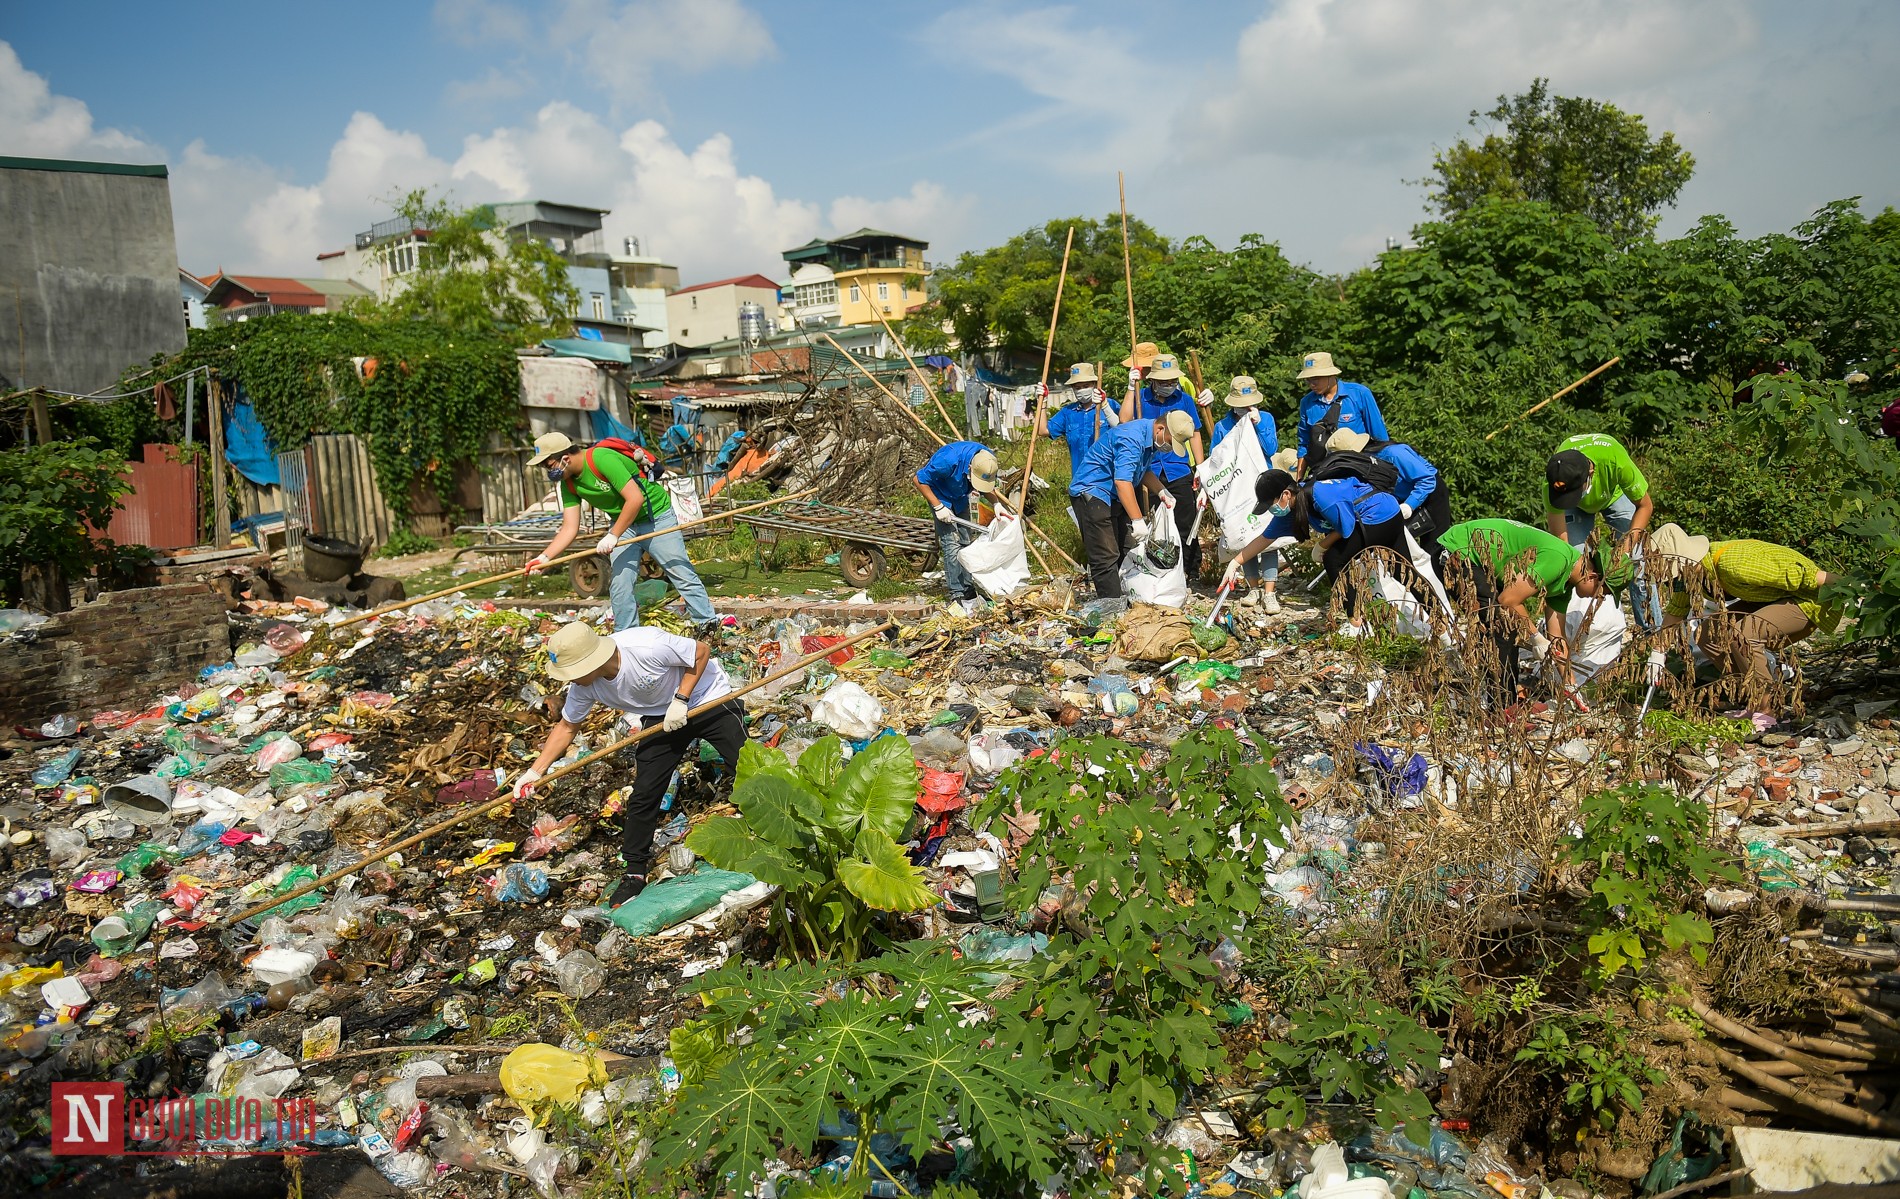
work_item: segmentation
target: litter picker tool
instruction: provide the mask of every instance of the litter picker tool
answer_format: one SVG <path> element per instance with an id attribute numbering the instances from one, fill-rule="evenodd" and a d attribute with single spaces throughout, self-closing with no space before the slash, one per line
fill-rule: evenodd
<path id="1" fill-rule="evenodd" d="M 1620 362 L 1620 356 L 1612 358 L 1590 372 L 1534 406 L 1502 427 L 1485 436 L 1484 440 L 1488 442 L 1507 430 L 1515 423 L 1536 413 L 1554 401 L 1575 390 Z"/>
<path id="2" fill-rule="evenodd" d="M 1223 584 L 1219 590 L 1216 603 L 1206 620 L 1206 624 L 1213 626 L 1217 620 L 1221 610 L 1233 588 L 1233 584 L 1229 582 Z"/>
<path id="3" fill-rule="evenodd" d="M 230 927 L 262 914 L 436 836 L 475 817 L 518 802 L 510 790 L 359 860 L 355 863 L 329 873 L 284 895 L 277 896 L 219 922 L 218 928 Z M 688 710 L 688 718 L 702 714 L 836 653 L 840 649 L 895 628 L 895 622 L 887 621 L 811 653 L 765 677 Z M 618 740 L 581 759 L 550 771 L 537 784 L 537 788 L 593 763 L 662 731 L 663 726 L 657 723 Z"/>
<path id="4" fill-rule="evenodd" d="M 454 586 L 389 605 L 339 621 L 331 628 L 341 628 L 408 608 L 430 600 L 444 597 L 473 588 L 524 575 L 524 568 L 516 568 L 477 580 L 461 582 Z M 671 528 L 658 530 L 621 540 L 616 546 L 616 550 L 672 532 L 680 531 L 757 509 L 806 497 L 820 489 L 815 486 L 797 493 L 780 496 L 675 525 Z M 596 554 L 596 550 L 589 548 L 550 560 L 544 568 L 571 563 Z"/>
<path id="5" fill-rule="evenodd" d="M 1055 294 L 1041 375 L 1039 394 L 1028 446 L 1018 507 L 1026 509 L 1039 431 L 1045 417 L 1047 396 L 1047 384 L 1051 368 L 1054 338 L 1057 328 L 1074 230 L 1072 225 L 1068 230 L 1057 290 Z"/>

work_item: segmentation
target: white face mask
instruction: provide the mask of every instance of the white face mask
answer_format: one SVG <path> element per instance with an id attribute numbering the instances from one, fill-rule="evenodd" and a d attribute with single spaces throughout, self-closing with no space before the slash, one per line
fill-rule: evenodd
<path id="1" fill-rule="evenodd" d="M 1152 383 L 1153 394 L 1157 400 L 1168 400 L 1178 391 L 1178 384 L 1172 380 L 1159 380 Z"/>

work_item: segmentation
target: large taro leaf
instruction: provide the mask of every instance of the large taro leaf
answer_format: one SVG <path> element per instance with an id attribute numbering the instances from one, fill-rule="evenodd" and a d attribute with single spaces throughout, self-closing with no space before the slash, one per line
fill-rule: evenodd
<path id="1" fill-rule="evenodd" d="M 738 782 L 743 783 L 759 773 L 775 771 L 784 772 L 791 770 L 790 760 L 783 752 L 773 747 L 748 739 L 742 746 L 736 773 Z"/>
<path id="2" fill-rule="evenodd" d="M 877 828 L 868 828 L 859 832 L 853 847 L 857 857 L 841 861 L 837 869 L 838 877 L 851 892 L 871 908 L 892 911 L 919 911 L 938 904 L 940 897 L 925 884 L 923 872 L 911 864 L 901 847 L 888 834 Z"/>
<path id="3" fill-rule="evenodd" d="M 902 832 L 910 819 L 919 791 L 919 776 L 909 741 L 900 735 L 876 739 L 850 760 L 827 795 L 826 810 L 832 825 L 852 835 L 867 829 L 878 830 L 892 840 Z"/>
<path id="4" fill-rule="evenodd" d="M 817 874 L 798 862 L 786 850 L 771 844 L 757 835 L 744 819 L 736 817 L 716 817 L 708 820 L 690 832 L 684 841 L 687 846 L 717 868 L 749 874 L 767 884 L 785 887 L 814 886 L 820 881 Z"/>
<path id="5" fill-rule="evenodd" d="M 812 806 L 809 794 L 786 775 L 773 771 L 754 775 L 734 790 L 733 801 L 743 814 L 748 825 L 757 836 L 775 846 L 792 849 L 808 845 L 813 839 L 807 809 Z"/>
<path id="6" fill-rule="evenodd" d="M 836 735 L 829 735 L 811 744 L 800 756 L 797 763 L 797 772 L 822 794 L 830 792 L 843 768 L 842 742 Z"/>

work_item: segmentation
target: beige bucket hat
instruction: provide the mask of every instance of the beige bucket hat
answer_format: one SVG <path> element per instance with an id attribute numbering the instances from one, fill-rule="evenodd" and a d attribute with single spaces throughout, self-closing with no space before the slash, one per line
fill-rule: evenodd
<path id="1" fill-rule="evenodd" d="M 535 438 L 536 453 L 529 459 L 527 465 L 532 466 L 540 465 L 552 457 L 566 454 L 574 448 L 574 444 L 568 436 L 558 431 L 551 431 Z"/>
<path id="2" fill-rule="evenodd" d="M 1329 352 L 1314 352 L 1306 355 L 1302 363 L 1302 368 L 1296 377 L 1302 380 L 1314 377 L 1327 376 L 1336 376 L 1341 373 L 1334 363 Z"/>
<path id="3" fill-rule="evenodd" d="M 1146 370 L 1153 361 L 1159 352 L 1157 344 L 1152 342 L 1142 342 L 1137 344 L 1131 357 L 1122 360 L 1121 365 L 1125 367 L 1136 368 Z"/>
<path id="4" fill-rule="evenodd" d="M 1187 454 L 1192 462 L 1192 441 L 1195 431 L 1194 420 L 1187 412 L 1177 409 L 1167 413 L 1165 425 L 1174 453 Z"/>
<path id="5" fill-rule="evenodd" d="M 1369 442 L 1370 438 L 1366 433 L 1346 428 L 1342 428 L 1335 431 L 1327 441 L 1327 450 L 1341 450 L 1351 452 L 1362 451 Z"/>
<path id="6" fill-rule="evenodd" d="M 1099 382 L 1094 364 L 1084 362 L 1072 365 L 1069 370 L 1067 382 L 1071 388 L 1084 385 L 1093 386 Z"/>
<path id="7" fill-rule="evenodd" d="M 1274 453 L 1270 459 L 1270 467 L 1292 473 L 1296 468 L 1298 461 L 1298 452 L 1296 447 L 1289 446 Z"/>
<path id="8" fill-rule="evenodd" d="M 1649 532 L 1647 542 L 1649 552 L 1656 555 L 1683 558 L 1699 562 L 1711 552 L 1711 541 L 1708 537 L 1689 534 L 1676 523 L 1667 523 Z"/>
<path id="9" fill-rule="evenodd" d="M 994 493 L 997 489 L 998 463 L 993 453 L 983 450 L 972 456 L 969 473 L 970 483 L 973 489 L 984 494 Z"/>
<path id="10" fill-rule="evenodd" d="M 1170 354 L 1158 354 L 1153 360 L 1152 364 L 1145 372 L 1144 377 L 1151 380 L 1181 380 L 1182 374 L 1177 358 Z"/>
<path id="11" fill-rule="evenodd" d="M 614 652 L 614 644 L 610 639 L 600 636 L 590 625 L 577 621 L 561 628 L 548 640 L 549 674 L 559 681 L 570 681 L 587 675 L 605 664 Z"/>
<path id="12" fill-rule="evenodd" d="M 1231 381 L 1229 391 L 1224 401 L 1231 408 L 1250 408 L 1258 406 L 1263 400 L 1255 379 L 1250 376 L 1235 376 Z"/>

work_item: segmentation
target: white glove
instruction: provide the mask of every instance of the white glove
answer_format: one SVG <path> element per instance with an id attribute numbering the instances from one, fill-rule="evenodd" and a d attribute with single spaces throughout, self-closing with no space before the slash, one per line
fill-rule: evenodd
<path id="1" fill-rule="evenodd" d="M 1142 373 L 1141 368 L 1130 368 L 1129 378 L 1132 385 L 1138 385 L 1142 377 Z"/>
<path id="2" fill-rule="evenodd" d="M 1214 399 L 1214 395 L 1211 389 L 1203 388 L 1198 394 L 1197 401 L 1200 406 L 1208 406 L 1212 404 Z"/>
<path id="3" fill-rule="evenodd" d="M 1651 650 L 1647 658 L 1648 677 L 1647 682 L 1652 685 L 1658 684 L 1662 679 L 1666 670 L 1666 652 L 1660 649 Z"/>
<path id="4" fill-rule="evenodd" d="M 1162 491 L 1158 497 L 1158 502 L 1164 507 L 1172 511 L 1176 504 L 1176 498 L 1170 491 Z"/>
<path id="5" fill-rule="evenodd" d="M 538 571 L 545 569 L 550 559 L 545 552 L 535 556 L 528 561 L 524 568 L 524 573 L 531 576 Z"/>
<path id="6" fill-rule="evenodd" d="M 619 536 L 609 531 L 597 542 L 596 553 L 601 555 L 610 557 L 619 540 Z"/>
<path id="7" fill-rule="evenodd" d="M 1550 654 L 1552 643 L 1542 632 L 1533 632 L 1533 646 L 1536 656 L 1540 659 L 1547 658 Z"/>
<path id="8" fill-rule="evenodd" d="M 1408 520 L 1414 515 L 1414 510 L 1410 504 L 1402 502 L 1399 506 L 1401 514 L 1403 519 Z"/>
<path id="9" fill-rule="evenodd" d="M 949 508 L 945 505 L 940 504 L 932 509 L 933 515 L 938 521 L 945 523 L 951 523 L 953 520 L 953 514 Z"/>
<path id="10" fill-rule="evenodd" d="M 1039 399 L 1046 399 L 1049 393 L 1046 383 L 1038 383 L 1038 395 Z"/>
<path id="11" fill-rule="evenodd" d="M 1244 565 L 1242 559 L 1237 556 L 1229 561 L 1222 577 L 1221 584 L 1222 588 L 1228 588 L 1236 585 L 1242 576 Z"/>
<path id="12" fill-rule="evenodd" d="M 668 733 L 675 732 L 684 727 L 688 720 L 688 702 L 675 697 L 670 703 L 662 722 L 663 730 Z"/>
<path id="13" fill-rule="evenodd" d="M 531 768 L 522 773 L 514 782 L 511 789 L 514 798 L 519 801 L 527 799 L 532 793 L 535 786 L 543 777 L 543 771 Z"/>
<path id="14" fill-rule="evenodd" d="M 1146 541 L 1150 535 L 1150 527 L 1146 519 L 1138 518 L 1131 522 L 1130 532 L 1136 542 Z"/>

